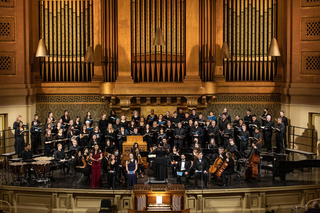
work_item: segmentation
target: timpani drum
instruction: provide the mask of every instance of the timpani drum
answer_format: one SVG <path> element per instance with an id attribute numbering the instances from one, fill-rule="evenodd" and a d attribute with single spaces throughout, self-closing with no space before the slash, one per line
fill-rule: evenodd
<path id="1" fill-rule="evenodd" d="M 12 174 L 16 176 L 20 176 L 26 173 L 27 171 L 26 163 L 18 162 L 14 162 L 16 163 L 11 163 L 9 164 L 10 168 Z"/>
<path id="2" fill-rule="evenodd" d="M 54 157 L 47 157 L 43 156 L 45 157 L 39 157 L 33 159 L 36 161 L 54 161 Z"/>
<path id="3" fill-rule="evenodd" d="M 49 172 L 50 170 L 50 168 L 52 164 L 50 161 L 35 161 L 37 162 L 32 162 L 32 164 L 34 167 L 34 169 L 37 175 L 39 176 L 43 176 Z"/>

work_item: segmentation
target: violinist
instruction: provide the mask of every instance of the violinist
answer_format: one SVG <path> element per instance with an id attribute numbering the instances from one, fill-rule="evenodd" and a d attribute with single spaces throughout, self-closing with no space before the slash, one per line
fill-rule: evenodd
<path id="1" fill-rule="evenodd" d="M 185 179 L 184 186 L 189 185 L 189 180 L 190 174 L 189 176 L 189 171 L 191 167 L 191 165 L 190 161 L 187 161 L 185 155 L 186 154 L 181 154 L 181 161 L 178 162 L 177 167 L 177 184 L 181 184 L 181 178 L 184 177 L 185 177 Z"/>
<path id="2" fill-rule="evenodd" d="M 256 140 L 251 142 L 252 148 L 250 152 L 249 157 L 248 159 L 244 159 L 248 164 L 246 169 L 246 173 L 245 174 L 246 180 L 249 180 L 256 179 L 258 175 L 258 170 L 259 172 L 258 166 L 260 162 L 260 144 L 257 144 Z"/>
<path id="3" fill-rule="evenodd" d="M 85 181 L 88 181 L 90 178 L 91 169 L 87 164 L 87 163 L 86 159 L 84 155 L 82 155 L 81 151 L 78 151 L 77 156 L 76 154 L 75 165 L 75 171 L 77 171 L 83 174 L 84 174 L 85 178 Z"/>
<path id="4" fill-rule="evenodd" d="M 202 175 L 204 183 L 204 188 L 207 188 L 208 176 L 208 174 L 209 164 L 205 158 L 203 158 L 203 153 L 201 152 L 199 153 L 198 154 L 198 158 L 195 160 L 194 161 L 193 165 L 195 172 L 195 187 L 199 189 L 198 184 L 198 179 L 201 178 Z"/>
<path id="5" fill-rule="evenodd" d="M 226 155 L 227 158 L 225 160 L 228 164 L 228 165 L 224 170 L 221 175 L 222 181 L 223 181 L 223 185 L 224 187 L 227 186 L 227 180 L 226 175 L 230 175 L 234 173 L 235 172 L 234 170 L 235 162 L 234 164 L 234 159 L 231 153 L 229 152 L 227 152 Z"/>
<path id="6" fill-rule="evenodd" d="M 137 161 L 138 165 L 137 176 L 138 179 L 140 174 L 143 179 L 144 176 L 143 175 L 145 167 L 143 163 L 143 160 L 140 154 L 140 150 L 137 146 L 135 149 L 134 156 Z"/>

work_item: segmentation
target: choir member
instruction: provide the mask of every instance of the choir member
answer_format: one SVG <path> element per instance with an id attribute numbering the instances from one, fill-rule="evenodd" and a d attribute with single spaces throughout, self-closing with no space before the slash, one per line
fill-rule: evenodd
<path id="1" fill-rule="evenodd" d="M 62 141 L 65 139 L 65 135 L 63 133 L 63 129 L 59 129 L 58 133 L 55 138 L 59 143 L 63 144 L 63 147 L 65 147 L 65 143 Z"/>
<path id="2" fill-rule="evenodd" d="M 282 152 L 283 150 L 283 136 L 285 133 L 285 126 L 283 122 L 282 124 L 282 119 L 283 118 L 279 117 L 277 123 L 275 130 L 276 130 L 276 142 L 277 152 Z"/>
<path id="3" fill-rule="evenodd" d="M 146 141 L 147 143 L 148 150 L 153 147 L 153 133 L 150 128 L 150 125 L 148 124 L 146 124 L 146 128 L 143 136 L 143 141 Z"/>
<path id="4" fill-rule="evenodd" d="M 98 144 L 96 145 L 99 145 L 99 148 L 101 146 L 100 142 L 97 138 L 97 135 L 93 135 L 89 142 L 89 147 L 92 147 L 93 149 L 94 145 Z"/>
<path id="5" fill-rule="evenodd" d="M 199 142 L 200 146 L 203 146 L 202 141 L 203 132 L 202 128 L 198 126 L 198 122 L 196 119 L 194 122 L 194 126 L 192 126 L 190 132 L 190 136 L 192 137 L 192 141 L 193 143 L 196 137 L 198 140 L 198 144 Z"/>
<path id="6" fill-rule="evenodd" d="M 216 124 L 216 122 L 214 119 L 212 122 L 211 120 L 211 124 L 208 128 L 208 131 L 209 141 L 211 141 L 211 139 L 214 139 L 216 143 L 218 142 L 219 134 L 219 128 Z"/>
<path id="7" fill-rule="evenodd" d="M 21 155 L 23 161 L 29 161 L 33 159 L 32 154 L 31 148 L 29 143 L 25 144 L 25 146 L 24 150 Z"/>
<path id="8" fill-rule="evenodd" d="M 217 120 L 213 112 L 213 111 L 210 110 L 209 113 L 208 119 L 211 121 L 217 121 Z"/>
<path id="9" fill-rule="evenodd" d="M 136 126 L 137 125 L 138 125 L 140 121 L 140 117 L 138 111 L 136 110 L 133 111 L 133 117 L 132 115 L 131 121 L 134 121 Z"/>
<path id="10" fill-rule="evenodd" d="M 287 148 L 287 141 L 286 137 L 287 138 L 286 136 L 287 132 L 288 120 L 285 116 L 285 114 L 283 110 L 280 111 L 280 116 L 282 120 L 282 124 L 283 123 L 285 127 L 285 131 L 283 135 L 283 140 L 285 148 Z"/>
<path id="11" fill-rule="evenodd" d="M 91 114 L 91 113 L 92 112 L 88 111 L 84 120 L 84 124 L 85 123 L 89 122 L 89 126 L 92 127 L 93 120 Z"/>
<path id="12" fill-rule="evenodd" d="M 231 122 L 231 117 L 229 113 L 228 112 L 227 108 L 224 108 L 222 115 L 224 113 L 226 115 L 226 119 L 230 124 Z M 221 118 L 221 117 L 220 116 L 220 118 Z"/>
<path id="13" fill-rule="evenodd" d="M 31 121 L 31 126 L 33 126 L 35 121 L 37 121 L 37 124 L 40 125 L 42 125 L 39 123 L 41 123 L 39 119 L 39 118 L 38 114 L 34 114 L 34 118 L 32 122 Z"/>
<path id="14" fill-rule="evenodd" d="M 117 135 L 118 145 L 118 147 L 121 153 L 123 153 L 122 145 L 126 140 L 127 142 L 127 133 L 125 131 L 124 127 L 121 127 L 120 131 Z"/>
<path id="15" fill-rule="evenodd" d="M 226 113 L 223 113 L 220 118 L 219 122 L 219 126 L 220 140 L 220 144 L 223 145 L 224 143 L 224 138 L 225 138 L 223 134 L 222 134 L 225 129 L 227 129 L 227 124 L 229 123 L 226 117 Z"/>
<path id="16" fill-rule="evenodd" d="M 64 176 L 66 174 L 65 172 L 65 168 L 67 168 L 67 174 L 69 174 L 70 170 L 70 161 L 66 160 L 65 157 L 65 153 L 63 149 L 62 151 L 62 144 L 58 143 L 60 144 L 57 145 L 58 149 L 55 153 L 54 156 L 55 161 L 61 166 Z"/>
<path id="17" fill-rule="evenodd" d="M 117 133 L 119 133 L 121 127 L 125 127 L 124 128 L 126 131 L 126 127 L 121 125 L 120 123 L 120 119 L 117 118 L 115 122 L 115 124 L 113 124 L 114 131 Z"/>
<path id="18" fill-rule="evenodd" d="M 120 123 L 121 124 L 119 125 L 124 127 L 127 132 L 128 130 L 128 121 L 127 123 L 126 118 L 123 114 L 121 117 Z"/>
<path id="19" fill-rule="evenodd" d="M 108 181 L 109 187 L 110 189 L 114 189 L 116 183 L 115 182 L 117 173 L 119 172 L 118 168 L 119 166 L 118 162 L 117 162 L 114 154 L 111 154 L 109 159 L 108 162 Z"/>
<path id="20" fill-rule="evenodd" d="M 77 140 L 73 139 L 71 139 L 72 144 L 73 145 L 69 147 L 69 151 L 75 150 L 76 151 L 80 149 L 80 147 L 77 142 Z"/>
<path id="21" fill-rule="evenodd" d="M 185 177 L 184 186 L 189 185 L 189 171 L 191 167 L 191 162 L 186 160 L 185 155 L 186 154 L 181 154 L 181 161 L 178 162 L 177 169 L 177 184 L 181 184 L 181 178 L 184 177 Z"/>
<path id="22" fill-rule="evenodd" d="M 103 113 L 100 120 L 99 119 L 99 123 L 98 126 L 100 130 L 102 135 L 104 135 L 106 131 L 108 125 L 108 121 L 106 117 L 106 115 L 107 114 Z"/>
<path id="23" fill-rule="evenodd" d="M 209 144 L 208 145 L 208 149 L 213 150 L 218 148 L 218 147 L 214 138 L 211 138 Z"/>
<path id="24" fill-rule="evenodd" d="M 136 126 L 133 130 L 132 136 L 133 135 L 140 135 L 139 131 L 138 133 L 138 128 Z"/>
<path id="25" fill-rule="evenodd" d="M 195 177 L 194 175 L 195 181 L 195 187 L 198 188 L 198 179 L 201 178 L 202 175 L 204 183 L 204 188 L 207 188 L 208 176 L 209 162 L 204 158 L 203 157 L 203 153 L 201 152 L 198 153 L 198 158 L 194 160 L 193 166 L 195 171 Z"/>
<path id="26" fill-rule="evenodd" d="M 196 113 L 196 109 L 192 109 L 190 117 L 193 121 L 194 123 L 197 119 L 198 120 L 199 117 Z"/>
<path id="27" fill-rule="evenodd" d="M 95 125 L 93 132 L 92 131 L 92 136 L 95 135 L 97 140 L 97 142 L 98 140 L 100 144 L 100 140 L 101 141 L 103 137 L 102 132 L 97 125 L 96 127 Z"/>
<path id="28" fill-rule="evenodd" d="M 141 117 L 139 122 L 138 123 L 138 127 L 137 125 L 140 135 L 144 135 L 145 134 L 145 130 L 146 126 L 145 119 L 142 117 Z"/>
<path id="29" fill-rule="evenodd" d="M 166 116 L 165 114 L 164 119 L 166 122 L 171 121 L 172 118 L 170 114 L 170 111 L 166 111 Z"/>
<path id="30" fill-rule="evenodd" d="M 263 123 L 265 124 L 264 129 L 264 140 L 267 147 L 267 152 L 271 152 L 272 150 L 272 127 L 274 127 L 274 123 L 271 120 L 271 115 L 267 115 L 266 121 Z"/>
<path id="31" fill-rule="evenodd" d="M 92 161 L 91 172 L 91 187 L 100 187 L 101 183 L 101 166 L 102 154 L 101 150 L 100 150 L 98 145 L 95 145 L 93 150 L 91 151 L 90 156 L 90 160 Z"/>
<path id="32" fill-rule="evenodd" d="M 48 129 L 47 131 L 46 129 L 46 134 L 44 138 L 44 145 L 45 143 L 44 150 L 44 155 L 49 157 L 50 155 L 50 153 L 53 148 L 53 141 L 52 143 L 53 139 L 52 134 L 50 129 Z"/>
<path id="33" fill-rule="evenodd" d="M 229 139 L 232 138 L 233 138 L 233 132 L 231 128 L 231 124 L 229 123 L 227 123 L 227 128 L 222 132 L 224 140 L 223 145 L 224 149 L 225 148 L 227 147 L 229 143 Z"/>
<path id="34" fill-rule="evenodd" d="M 185 118 L 185 114 L 183 112 L 182 108 L 179 108 L 178 113 L 178 115 L 177 115 L 180 119 L 180 121 L 183 121 Z"/>
<path id="35" fill-rule="evenodd" d="M 239 140 L 238 136 L 240 131 L 239 132 L 239 128 L 242 129 L 242 128 L 243 127 L 239 126 L 240 116 L 238 115 L 236 115 L 235 120 L 233 122 L 234 136 L 236 145 L 238 146 L 236 147 L 241 147 L 239 146 L 240 142 L 239 144 Z"/>
<path id="36" fill-rule="evenodd" d="M 116 114 L 115 110 L 111 110 L 110 114 L 108 118 L 108 123 L 110 123 L 115 124 L 117 119 L 118 119 Z"/>
<path id="37" fill-rule="evenodd" d="M 261 124 L 259 120 L 258 122 L 256 115 L 253 115 L 252 117 L 252 121 L 251 125 L 248 126 L 251 126 L 251 133 L 250 131 L 251 136 L 253 136 L 255 132 L 256 127 L 257 128 L 260 128 L 261 126 Z"/>
<path id="38" fill-rule="evenodd" d="M 64 124 L 68 124 L 70 120 L 70 116 L 68 115 L 68 111 L 66 110 L 65 109 L 64 114 L 65 115 L 61 116 L 62 122 Z"/>
<path id="39" fill-rule="evenodd" d="M 135 127 L 136 129 L 136 123 L 133 119 L 130 123 L 129 130 L 129 135 L 132 135 L 133 133 Z"/>
<path id="40" fill-rule="evenodd" d="M 248 131 L 250 131 L 250 126 L 249 126 L 252 122 L 253 120 L 251 115 L 251 111 L 249 108 L 246 113 L 246 115 L 243 120 L 246 126 Z"/>
<path id="41" fill-rule="evenodd" d="M 158 141 L 158 135 L 160 131 L 158 124 L 157 126 L 157 121 L 153 121 L 152 128 L 151 126 L 151 131 L 153 135 L 153 144 L 158 144 L 157 139 Z"/>
<path id="42" fill-rule="evenodd" d="M 227 159 L 226 157 L 226 163 L 227 161 L 228 165 L 222 173 L 221 176 L 223 183 L 224 188 L 226 185 L 227 187 L 227 180 L 226 175 L 230 175 L 234 173 L 235 172 L 234 170 L 235 166 L 234 159 L 231 153 L 229 152 L 227 152 L 226 155 Z"/>
<path id="43" fill-rule="evenodd" d="M 113 146 L 117 145 L 115 143 L 115 136 L 116 138 L 115 132 L 111 123 L 110 124 L 109 122 L 108 127 L 106 131 L 105 138 L 110 140 L 110 141 Z"/>
<path id="44" fill-rule="evenodd" d="M 77 116 L 75 121 L 74 128 L 75 129 L 76 129 L 80 130 L 82 125 L 81 121 L 81 117 L 79 116 Z"/>
<path id="45" fill-rule="evenodd" d="M 38 148 L 41 144 L 41 129 L 39 124 L 37 120 L 34 120 L 30 130 L 31 134 L 31 144 L 32 152 L 33 154 L 37 154 L 37 150 Z"/>
<path id="46" fill-rule="evenodd" d="M 185 137 L 186 133 L 185 134 L 185 129 L 182 128 L 182 126 L 181 122 L 178 122 L 178 127 L 175 129 L 173 134 L 174 138 L 174 146 L 176 146 L 181 153 L 181 150 L 183 145 L 183 141 Z"/>
<path id="47" fill-rule="evenodd" d="M 151 126 L 153 122 L 156 121 L 157 121 L 157 116 L 158 115 L 154 114 L 154 110 L 152 108 L 150 112 L 150 113 L 147 117 L 147 121 Z"/>
<path id="48" fill-rule="evenodd" d="M 173 112 L 173 117 L 171 118 L 172 124 L 173 126 L 177 127 L 179 122 L 181 121 L 181 120 L 176 111 Z"/>
<path id="49" fill-rule="evenodd" d="M 17 135 L 16 133 L 19 128 L 19 125 L 21 121 L 22 117 L 21 115 L 18 115 L 15 122 L 13 124 L 13 128 L 15 131 L 15 139 Z"/>
<path id="50" fill-rule="evenodd" d="M 87 132 L 87 128 L 86 126 L 82 126 L 82 131 L 80 133 L 80 146 L 83 147 L 88 146 L 89 144 L 89 140 L 90 136 L 88 130 Z"/>
<path id="51" fill-rule="evenodd" d="M 246 150 L 247 150 L 248 141 L 250 136 L 249 132 L 247 131 L 246 126 L 244 123 L 242 126 L 242 131 L 240 132 L 238 138 L 239 136 L 240 146 L 240 151 L 243 152 Z"/>
<path id="52" fill-rule="evenodd" d="M 163 128 L 161 126 L 157 139 L 157 144 L 158 144 L 164 139 L 168 140 L 167 139 L 167 134 L 165 133 Z"/>
<path id="53" fill-rule="evenodd" d="M 53 117 L 53 113 L 52 112 L 48 112 L 48 119 L 49 117 L 53 124 L 55 121 L 55 119 Z"/>
<path id="54" fill-rule="evenodd" d="M 187 112 L 186 112 L 183 120 L 182 121 L 183 125 L 186 126 L 189 124 L 190 124 L 190 119 L 192 122 L 193 125 L 193 119 L 191 119 L 190 114 Z"/>
<path id="55" fill-rule="evenodd" d="M 158 118 L 157 124 L 159 127 L 159 128 L 163 127 L 163 129 L 166 125 L 166 121 L 163 119 L 163 115 L 161 113 Z"/>
<path id="56" fill-rule="evenodd" d="M 262 138 L 262 136 L 259 130 L 259 127 L 258 127 L 254 129 L 256 130 L 255 131 L 253 135 L 253 139 L 257 144 L 261 144 Z"/>
<path id="57" fill-rule="evenodd" d="M 172 146 L 174 145 L 173 137 L 173 133 L 175 129 L 176 128 L 172 125 L 171 120 L 167 120 L 167 124 L 165 129 L 165 133 L 166 133 L 168 139 L 168 143 Z"/>
<path id="58" fill-rule="evenodd" d="M 126 167 L 127 175 L 128 185 L 131 186 L 135 185 L 137 182 L 137 177 L 136 172 L 138 168 L 138 164 L 136 160 L 135 160 L 133 155 L 131 152 L 129 155 L 129 158 L 126 163 Z"/>

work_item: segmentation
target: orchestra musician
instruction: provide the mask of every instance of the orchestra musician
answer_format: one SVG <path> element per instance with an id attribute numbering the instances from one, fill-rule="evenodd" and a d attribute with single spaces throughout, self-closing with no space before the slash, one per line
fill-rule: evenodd
<path id="1" fill-rule="evenodd" d="M 195 187 L 198 188 L 199 188 L 198 183 L 198 179 L 201 178 L 202 175 L 204 183 L 204 188 L 207 188 L 208 176 L 209 162 L 204 158 L 203 157 L 203 153 L 201 152 L 198 153 L 198 158 L 194 160 L 193 166 L 195 171 L 195 176 L 194 174 L 195 182 Z"/>
<path id="2" fill-rule="evenodd" d="M 33 159 L 32 154 L 31 148 L 29 143 L 27 143 L 26 145 L 25 143 L 25 148 L 21 155 L 23 161 L 29 161 Z"/>
<path id="3" fill-rule="evenodd" d="M 70 172 L 70 161 L 65 159 L 65 153 L 63 149 L 62 151 L 62 145 L 60 142 L 57 146 L 58 150 L 55 152 L 54 157 L 55 161 L 58 162 L 62 169 L 63 173 L 63 175 L 66 175 L 65 170 L 66 167 L 67 169 L 67 174 L 71 173 Z"/>
<path id="4" fill-rule="evenodd" d="M 173 151 L 169 153 L 168 156 L 168 161 L 171 167 L 172 172 L 171 174 L 171 178 L 177 177 L 176 176 L 176 174 L 178 161 L 176 161 L 174 160 L 174 156 L 180 156 L 179 153 L 179 151 L 176 146 L 173 146 L 172 150 Z"/>
<path id="5" fill-rule="evenodd" d="M 191 162 L 186 160 L 185 154 L 181 154 L 181 161 L 178 162 L 177 167 L 177 184 L 181 184 L 181 178 L 184 177 L 185 177 L 184 186 L 189 185 L 189 177 L 190 177 L 189 173 L 190 173 L 189 171 L 191 167 Z"/>
<path id="6" fill-rule="evenodd" d="M 137 147 L 136 146 L 134 153 L 134 157 L 137 161 L 138 167 L 137 173 L 137 177 L 138 179 L 140 174 L 143 179 L 144 175 L 143 175 L 145 167 L 143 163 L 143 160 L 140 154 L 140 149 Z"/>
<path id="7" fill-rule="evenodd" d="M 232 138 L 230 138 L 229 141 L 229 143 L 226 149 L 228 151 L 226 152 L 234 153 L 238 151 L 237 145 L 234 143 L 234 139 Z"/>
<path id="8" fill-rule="evenodd" d="M 259 171 L 258 165 L 260 162 L 260 147 L 262 146 L 255 141 L 253 141 L 251 142 L 252 148 L 250 152 L 249 157 L 248 159 L 244 159 L 248 164 L 246 170 L 245 176 L 246 180 L 249 180 L 256 179 L 258 175 L 258 169 Z"/>
<path id="9" fill-rule="evenodd" d="M 178 126 L 174 131 L 173 135 L 174 139 L 174 146 L 176 146 L 181 153 L 181 151 L 183 145 L 183 141 L 185 137 L 185 129 L 182 128 L 182 123 L 180 122 L 178 122 L 177 125 Z"/>
<path id="10" fill-rule="evenodd" d="M 90 178 L 91 168 L 92 167 L 88 166 L 86 159 L 86 156 L 84 154 L 82 155 L 81 151 L 78 151 L 77 156 L 76 154 L 75 165 L 75 171 L 79 172 L 83 174 L 84 174 L 85 178 L 85 181 L 88 181 Z"/>
<path id="11" fill-rule="evenodd" d="M 228 165 L 224 170 L 221 175 L 222 181 L 223 181 L 223 185 L 224 187 L 227 186 L 227 180 L 226 175 L 230 175 L 234 173 L 235 171 L 235 166 L 234 159 L 231 153 L 229 152 L 226 153 L 226 157 L 225 161 L 229 164 Z"/>
<path id="12" fill-rule="evenodd" d="M 285 132 L 285 128 L 286 128 L 284 123 L 282 123 L 282 118 L 280 117 L 279 116 L 275 130 L 276 132 L 276 142 L 277 152 L 282 152 L 283 150 L 283 139 Z"/>

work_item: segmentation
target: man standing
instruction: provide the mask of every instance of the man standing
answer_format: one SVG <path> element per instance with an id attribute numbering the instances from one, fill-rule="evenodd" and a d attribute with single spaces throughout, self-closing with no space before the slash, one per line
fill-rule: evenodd
<path id="1" fill-rule="evenodd" d="M 285 126 L 282 122 L 282 118 L 280 117 L 279 116 L 278 121 L 275 131 L 276 129 L 276 140 L 277 152 L 282 152 L 283 150 L 283 136 L 285 133 Z"/>
<path id="2" fill-rule="evenodd" d="M 285 114 L 283 110 L 281 110 L 280 113 L 280 117 L 282 120 L 283 125 L 284 123 L 285 129 L 283 136 L 283 139 L 285 148 L 287 148 L 287 138 L 286 136 L 287 132 L 288 120 L 286 116 L 285 118 Z"/>
<path id="3" fill-rule="evenodd" d="M 180 154 L 181 153 L 182 145 L 183 145 L 183 141 L 185 137 L 185 131 L 182 127 L 182 126 L 181 122 L 178 122 L 178 129 L 177 127 L 174 131 L 174 146 L 176 146 L 179 150 Z"/>
<path id="4" fill-rule="evenodd" d="M 264 137 L 265 143 L 267 147 L 267 152 L 271 152 L 272 150 L 272 127 L 274 127 L 274 123 L 271 120 L 271 115 L 267 115 L 266 120 L 264 123 L 265 123 L 264 129 L 265 133 L 264 131 Z"/>
<path id="5" fill-rule="evenodd" d="M 203 153 L 201 152 L 198 153 L 198 157 L 195 161 L 194 159 L 194 164 L 193 164 L 195 172 L 195 187 L 198 188 L 198 179 L 201 178 L 202 175 L 204 183 L 204 188 L 207 188 L 208 177 L 208 173 L 209 165 L 207 161 L 203 157 Z"/>

